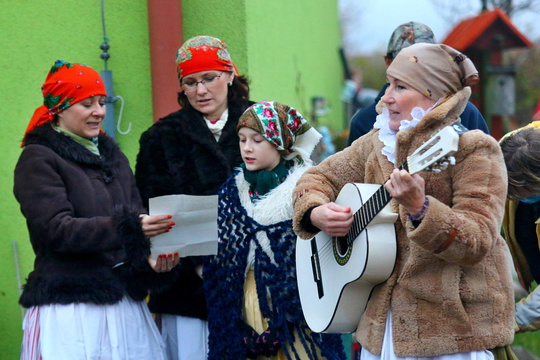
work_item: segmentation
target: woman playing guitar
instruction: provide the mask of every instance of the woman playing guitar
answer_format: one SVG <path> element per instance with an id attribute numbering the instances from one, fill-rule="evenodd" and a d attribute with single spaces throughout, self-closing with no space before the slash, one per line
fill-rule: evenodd
<path id="1" fill-rule="evenodd" d="M 500 234 L 507 184 L 505 167 L 501 152 L 495 139 L 475 129 L 460 135 L 455 165 L 439 173 L 420 172 L 413 175 L 407 170 L 397 168 L 417 149 L 441 129 L 457 122 L 471 94 L 469 86 L 478 82 L 478 73 L 470 59 L 451 47 L 437 44 L 416 44 L 401 50 L 387 70 L 388 89 L 378 105 L 379 115 L 372 131 L 357 140 L 349 147 L 310 169 L 299 179 L 294 194 L 294 230 L 300 238 L 309 239 L 321 231 L 331 236 L 346 236 L 353 221 L 353 213 L 349 207 L 335 203 L 338 193 L 348 183 L 382 184 L 391 196 L 390 207 L 399 217 L 395 224 L 397 243 L 395 266 L 388 280 L 374 288 L 356 330 L 356 338 L 362 347 L 361 360 L 394 359 L 483 360 L 494 359 L 493 351 L 487 350 L 511 344 L 513 337 L 513 297 L 511 275 L 507 259 L 508 249 Z"/>

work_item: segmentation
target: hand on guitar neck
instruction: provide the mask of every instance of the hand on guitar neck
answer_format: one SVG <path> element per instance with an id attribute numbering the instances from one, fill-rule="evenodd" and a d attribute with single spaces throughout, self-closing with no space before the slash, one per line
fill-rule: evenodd
<path id="1" fill-rule="evenodd" d="M 341 206 L 333 202 L 331 202 L 317 207 L 312 210 L 310 218 L 312 224 L 329 235 L 332 236 L 344 236 L 348 233 L 353 221 L 353 213 L 350 207 Z"/>
<path id="2" fill-rule="evenodd" d="M 417 174 L 411 175 L 408 171 L 404 170 L 394 169 L 388 181 L 384 185 L 389 194 L 400 204 L 405 207 L 410 215 L 416 215 L 421 212 L 425 201 L 425 186 L 424 179 Z"/>

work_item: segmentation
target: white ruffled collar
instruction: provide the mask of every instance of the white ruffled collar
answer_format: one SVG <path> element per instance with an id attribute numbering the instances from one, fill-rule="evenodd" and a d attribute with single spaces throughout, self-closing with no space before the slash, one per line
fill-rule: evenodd
<path id="1" fill-rule="evenodd" d="M 411 112 L 412 120 L 401 120 L 399 129 L 397 131 L 390 128 L 389 125 L 390 120 L 389 116 L 389 112 L 387 108 L 383 109 L 382 113 L 377 116 L 374 124 L 374 128 L 380 129 L 378 136 L 385 146 L 382 150 L 382 154 L 386 156 L 390 162 L 392 162 L 395 166 L 395 154 L 396 138 L 397 132 L 407 130 L 416 127 L 423 117 L 437 105 L 439 104 L 440 100 L 426 110 L 419 107 L 414 107 Z"/>
<path id="2" fill-rule="evenodd" d="M 223 129 L 228 119 L 228 109 L 226 109 L 222 114 L 220 118 L 214 123 L 213 123 L 204 117 L 206 123 L 208 127 L 214 136 L 216 140 L 217 141 L 218 141 L 221 135 Z"/>

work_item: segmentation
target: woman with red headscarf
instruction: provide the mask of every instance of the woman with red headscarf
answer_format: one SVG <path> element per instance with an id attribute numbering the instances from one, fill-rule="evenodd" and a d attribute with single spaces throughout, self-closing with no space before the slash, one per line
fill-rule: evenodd
<path id="1" fill-rule="evenodd" d="M 171 194 L 210 195 L 217 194 L 218 189 L 242 162 L 236 128 L 240 116 L 249 105 L 249 87 L 247 79 L 238 73 L 225 43 L 219 39 L 208 36 L 198 36 L 186 41 L 180 48 L 176 57 L 178 76 L 181 89 L 177 97 L 181 109 L 159 120 L 141 136 L 135 175 L 142 199 L 147 205 L 149 198 Z M 162 319 L 162 335 L 166 342 L 169 359 L 178 360 L 206 360 L 207 348 L 207 312 L 201 277 L 202 261 L 200 257 L 184 257 L 179 266 L 181 274 L 175 284 L 167 292 L 150 294 L 149 308 Z"/>
<path id="2" fill-rule="evenodd" d="M 178 254 L 166 258 L 150 259 L 150 237 L 165 232 L 173 225 L 167 215 L 157 216 L 142 215 L 143 208 L 128 161 L 113 140 L 100 130 L 105 114 L 105 87 L 98 73 L 87 66 L 58 60 L 52 67 L 42 88 L 45 103 L 35 111 L 24 136 L 22 152 L 15 169 L 14 192 L 27 222 L 31 242 L 36 257 L 33 271 L 29 275 L 19 302 L 28 309 L 23 323 L 24 333 L 21 360 L 124 359 L 165 359 L 164 346 L 144 300 L 148 290 L 172 281 L 176 275 L 170 271 L 178 262 Z"/>

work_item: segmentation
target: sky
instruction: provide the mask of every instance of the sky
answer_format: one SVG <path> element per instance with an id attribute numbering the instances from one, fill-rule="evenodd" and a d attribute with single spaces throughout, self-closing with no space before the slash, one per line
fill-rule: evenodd
<path id="1" fill-rule="evenodd" d="M 393 31 L 398 25 L 411 21 L 421 22 L 431 27 L 437 41 L 442 42 L 453 28 L 462 20 L 477 15 L 480 11 L 480 0 L 415 0 L 411 1 L 395 0 L 339 0 L 342 25 L 343 40 L 346 54 L 350 56 L 357 56 L 363 54 L 369 54 L 376 51 L 384 53 L 390 36 Z M 515 16 L 512 20 L 514 24 L 529 40 L 534 41 L 540 38 L 540 12 L 534 13 L 529 11 Z"/>

